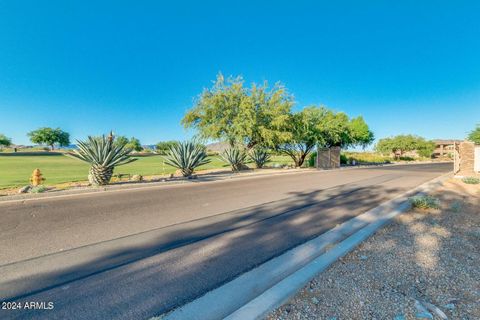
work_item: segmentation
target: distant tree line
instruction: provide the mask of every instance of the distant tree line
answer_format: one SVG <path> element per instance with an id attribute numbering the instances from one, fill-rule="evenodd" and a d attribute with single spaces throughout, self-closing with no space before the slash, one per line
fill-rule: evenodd
<path id="1" fill-rule="evenodd" d="M 388 138 L 380 139 L 375 147 L 376 151 L 386 154 L 394 154 L 395 157 L 398 158 L 402 157 L 405 153 L 411 151 L 415 151 L 421 156 L 426 157 L 430 157 L 435 149 L 436 146 L 434 142 L 430 141 L 418 136 L 412 135 L 400 135 Z"/>

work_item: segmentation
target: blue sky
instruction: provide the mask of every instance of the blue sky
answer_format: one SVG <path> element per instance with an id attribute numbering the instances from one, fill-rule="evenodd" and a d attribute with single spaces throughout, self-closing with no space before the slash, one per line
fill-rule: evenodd
<path id="1" fill-rule="evenodd" d="M 401 133 L 414 133 L 430 138 L 463 138 L 480 119 L 480 1 L 174 1 L 39 1 L 2 0 L 0 7 L 0 131 L 13 139 L 15 143 L 28 143 L 27 132 L 41 126 L 61 127 L 71 133 L 73 139 L 104 133 L 112 129 L 121 134 L 138 137 L 145 144 L 192 136 L 179 123 L 183 115 L 203 88 L 209 86 L 219 71 L 226 75 L 243 75 L 247 82 L 280 81 L 296 96 L 296 109 L 312 104 L 323 104 L 354 116 L 363 115 L 378 138 Z"/>

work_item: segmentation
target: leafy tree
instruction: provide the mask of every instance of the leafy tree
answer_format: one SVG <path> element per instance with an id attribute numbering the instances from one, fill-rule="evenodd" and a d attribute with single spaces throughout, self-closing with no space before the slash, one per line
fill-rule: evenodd
<path id="1" fill-rule="evenodd" d="M 129 140 L 127 137 L 123 136 L 115 136 L 114 143 L 117 146 L 126 146 L 124 145 L 128 144 Z"/>
<path id="2" fill-rule="evenodd" d="M 470 132 L 467 138 L 469 138 L 467 139 L 476 143 L 476 144 L 480 144 L 480 124 L 478 124 L 475 129 Z"/>
<path id="3" fill-rule="evenodd" d="M 418 142 L 417 149 L 418 154 L 423 157 L 428 157 L 429 159 L 432 155 L 436 147 L 436 146 L 435 142 L 422 139 Z"/>
<path id="4" fill-rule="evenodd" d="M 53 151 L 55 145 L 64 146 L 68 146 L 70 143 L 69 137 L 69 133 L 63 131 L 59 128 L 54 129 L 45 127 L 32 131 L 27 134 L 30 138 L 31 142 L 38 144 L 44 144 L 50 146 Z"/>
<path id="5" fill-rule="evenodd" d="M 123 136 L 115 136 L 114 142 L 115 146 L 123 146 L 127 149 L 129 149 L 133 151 L 138 151 L 136 152 L 143 150 L 143 148 L 140 142 L 137 138 L 133 137 L 129 139 L 127 137 Z"/>
<path id="6" fill-rule="evenodd" d="M 328 111 L 324 108 L 308 107 L 301 111 L 290 115 L 290 117 L 287 122 L 289 127 L 290 137 L 284 141 L 277 143 L 276 148 L 279 151 L 291 157 L 297 167 L 301 166 L 310 152 L 322 138 L 322 129 L 320 125 L 325 118 Z"/>
<path id="7" fill-rule="evenodd" d="M 349 140 L 344 142 L 343 147 L 348 146 L 360 146 L 365 147 L 372 143 L 374 139 L 374 134 L 369 128 L 362 116 L 359 116 L 350 120 L 349 125 Z"/>
<path id="8" fill-rule="evenodd" d="M 226 79 L 219 73 L 213 88 L 205 89 L 199 97 L 193 108 L 189 110 L 183 119 L 182 124 L 187 128 L 196 128 L 201 138 L 228 141 L 231 146 L 239 145 L 251 148 L 257 145 L 272 146 L 275 141 L 284 139 L 290 135 L 286 129 L 288 120 L 290 116 L 290 110 L 293 104 L 293 98 L 282 85 L 276 84 L 273 88 L 269 88 L 266 82 L 261 86 L 253 84 L 249 89 L 244 86 L 244 80 L 240 77 Z"/>
<path id="9" fill-rule="evenodd" d="M 138 152 L 143 150 L 143 148 L 138 138 L 132 137 L 125 145 L 126 148 L 129 149 L 133 150 Z"/>
<path id="10" fill-rule="evenodd" d="M 421 137 L 413 135 L 399 135 L 393 137 L 381 139 L 378 142 L 375 148 L 378 152 L 385 153 L 393 153 L 397 159 L 400 157 L 406 152 L 411 151 L 417 151 L 421 156 L 430 157 L 435 147 L 436 144 Z"/>
<path id="11" fill-rule="evenodd" d="M 165 155 L 168 151 L 172 149 L 172 147 L 178 144 L 178 141 L 173 141 L 173 140 L 171 141 L 162 141 L 157 143 L 156 146 L 156 152 L 160 154 Z"/>
<path id="12" fill-rule="evenodd" d="M 302 111 L 292 114 L 288 122 L 291 138 L 282 143 L 277 144 L 277 149 L 291 157 L 296 166 L 301 166 L 304 162 L 308 155 L 314 148 L 317 145 L 324 147 L 331 147 L 335 146 L 344 147 L 348 147 L 358 145 L 366 146 L 372 142 L 374 137 L 368 126 L 362 117 L 350 119 L 345 113 L 339 112 L 335 112 L 324 107 L 311 106 L 303 109 Z"/>
<path id="13" fill-rule="evenodd" d="M 3 146 L 7 147 L 11 145 L 12 143 L 11 139 L 7 137 L 4 134 L 0 134 L 0 149 Z"/>

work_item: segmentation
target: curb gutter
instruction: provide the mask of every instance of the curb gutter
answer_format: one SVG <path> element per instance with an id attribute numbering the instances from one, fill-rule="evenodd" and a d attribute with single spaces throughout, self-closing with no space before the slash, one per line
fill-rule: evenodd
<path id="1" fill-rule="evenodd" d="M 419 193 L 425 193 L 436 189 L 453 174 L 448 173 L 431 180 L 339 225 L 331 230 L 301 245 L 296 247 L 248 272 L 195 300 L 166 314 L 162 315 L 160 319 L 169 320 L 181 319 L 186 320 L 204 320 L 227 319 L 232 320 L 261 319 L 274 309 L 280 306 L 290 298 L 316 275 L 324 270 L 331 264 L 349 252 L 397 215 L 406 211 L 411 208 L 407 198 Z"/>

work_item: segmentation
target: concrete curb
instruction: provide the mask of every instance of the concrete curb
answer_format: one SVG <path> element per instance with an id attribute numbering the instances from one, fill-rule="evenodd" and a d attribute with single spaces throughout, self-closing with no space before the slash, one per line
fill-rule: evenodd
<path id="1" fill-rule="evenodd" d="M 274 309 L 280 306 L 292 296 L 317 274 L 321 272 L 338 259 L 346 254 L 388 222 L 394 217 L 410 208 L 408 198 L 415 194 L 428 192 L 437 188 L 453 174 L 448 173 L 431 180 L 388 201 L 379 206 L 351 219 L 314 239 L 290 250 L 280 256 L 269 261 L 195 300 L 163 316 L 162 319 L 174 320 L 179 319 L 237 319 L 241 320 L 252 319 L 261 319 Z"/>

